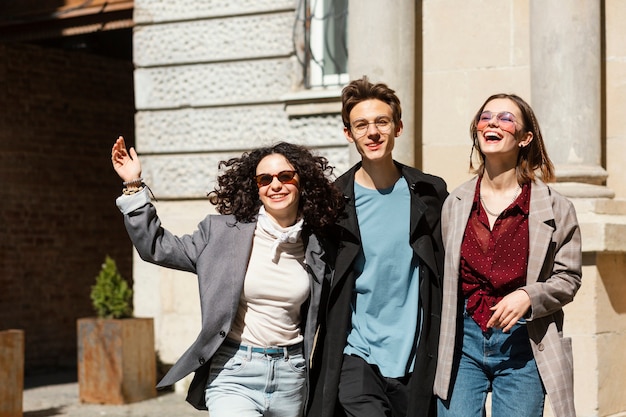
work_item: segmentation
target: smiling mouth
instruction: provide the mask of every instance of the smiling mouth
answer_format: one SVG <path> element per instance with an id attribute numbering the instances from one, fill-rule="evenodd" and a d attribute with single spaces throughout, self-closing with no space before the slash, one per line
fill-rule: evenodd
<path id="1" fill-rule="evenodd" d="M 495 132 L 491 131 L 483 134 L 484 138 L 489 141 L 498 141 L 502 139 L 502 137 L 498 134 Z"/>

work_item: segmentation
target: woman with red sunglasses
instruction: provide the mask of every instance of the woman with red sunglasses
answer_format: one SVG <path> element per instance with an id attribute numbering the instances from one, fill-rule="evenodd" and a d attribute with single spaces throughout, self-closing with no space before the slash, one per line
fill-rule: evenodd
<path id="1" fill-rule="evenodd" d="M 478 111 L 471 124 L 470 131 L 479 164 L 475 169 L 470 156 L 470 168 L 477 176 L 452 192 L 442 207 L 442 230 L 445 252 L 442 319 L 438 360 L 434 389 L 438 398 L 438 417 L 483 417 L 488 392 L 492 393 L 491 415 L 513 417 L 542 417 L 546 392 L 555 417 L 574 417 L 572 352 L 570 339 L 563 337 L 563 306 L 572 301 L 581 284 L 581 236 L 573 204 L 544 183 L 554 181 L 554 168 L 548 156 L 537 120 L 530 106 L 520 97 L 510 94 L 497 94 L 488 98 Z"/>
<path id="2" fill-rule="evenodd" d="M 241 417 L 256 416 L 297 417 L 303 414 L 309 387 L 309 366 L 314 360 L 314 341 L 317 330 L 322 291 L 330 275 L 322 239 L 343 207 L 343 197 L 331 183 L 332 168 L 324 157 L 314 155 L 304 147 L 282 142 L 272 146 L 259 148 L 218 164 L 224 169 L 208 198 L 220 214 L 207 216 L 193 233 L 178 238 L 163 228 L 141 177 L 141 165 L 135 149 L 128 150 L 121 136 L 112 147 L 113 167 L 125 184 L 123 195 L 117 199 L 129 235 L 142 260 L 166 267 L 195 273 L 198 278 L 202 315 L 202 328 L 196 340 L 173 366 L 156 387 L 170 386 L 190 373 L 196 372 L 186 400 L 199 409 L 208 409 L 211 417 L 237 416 Z"/>

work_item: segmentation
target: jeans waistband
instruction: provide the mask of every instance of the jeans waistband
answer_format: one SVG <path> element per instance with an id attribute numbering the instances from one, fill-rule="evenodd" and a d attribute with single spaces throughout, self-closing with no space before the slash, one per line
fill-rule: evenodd
<path id="1" fill-rule="evenodd" d="M 259 347 L 237 343 L 237 342 L 230 339 L 227 339 L 223 342 L 228 346 L 236 348 L 239 350 L 254 353 L 259 353 L 269 355 L 279 355 L 287 357 L 294 354 L 298 354 L 302 352 L 302 342 L 293 345 L 287 346 Z"/>

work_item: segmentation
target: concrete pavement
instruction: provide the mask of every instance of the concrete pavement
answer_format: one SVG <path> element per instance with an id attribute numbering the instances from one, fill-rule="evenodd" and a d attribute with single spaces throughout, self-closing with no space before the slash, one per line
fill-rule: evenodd
<path id="1" fill-rule="evenodd" d="M 23 401 L 23 417 L 97 417 L 101 416 L 116 417 L 208 417 L 208 412 L 197 411 L 185 401 L 183 394 L 172 392 L 158 392 L 157 398 L 125 405 L 113 405 L 83 404 L 79 402 L 76 372 L 67 372 L 57 373 L 50 375 L 38 375 L 25 378 Z"/>

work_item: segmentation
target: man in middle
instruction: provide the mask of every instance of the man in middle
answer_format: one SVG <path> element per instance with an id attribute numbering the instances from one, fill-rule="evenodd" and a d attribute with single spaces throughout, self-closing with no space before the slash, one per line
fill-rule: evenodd
<path id="1" fill-rule="evenodd" d="M 336 225 L 336 268 L 329 292 L 324 329 L 320 334 L 318 342 L 322 355 L 317 382 L 309 407 L 309 416 L 320 417 L 343 416 L 368 417 L 429 416 L 435 411 L 432 389 L 436 363 L 442 292 L 443 250 L 440 225 L 440 211 L 447 194 L 445 181 L 393 160 L 392 153 L 394 143 L 403 131 L 400 101 L 393 90 L 381 83 L 374 84 L 364 77 L 345 86 L 342 95 L 342 115 L 345 136 L 350 143 L 354 143 L 362 160 L 335 181 L 335 185 L 344 193 L 346 200 L 345 214 Z"/>

